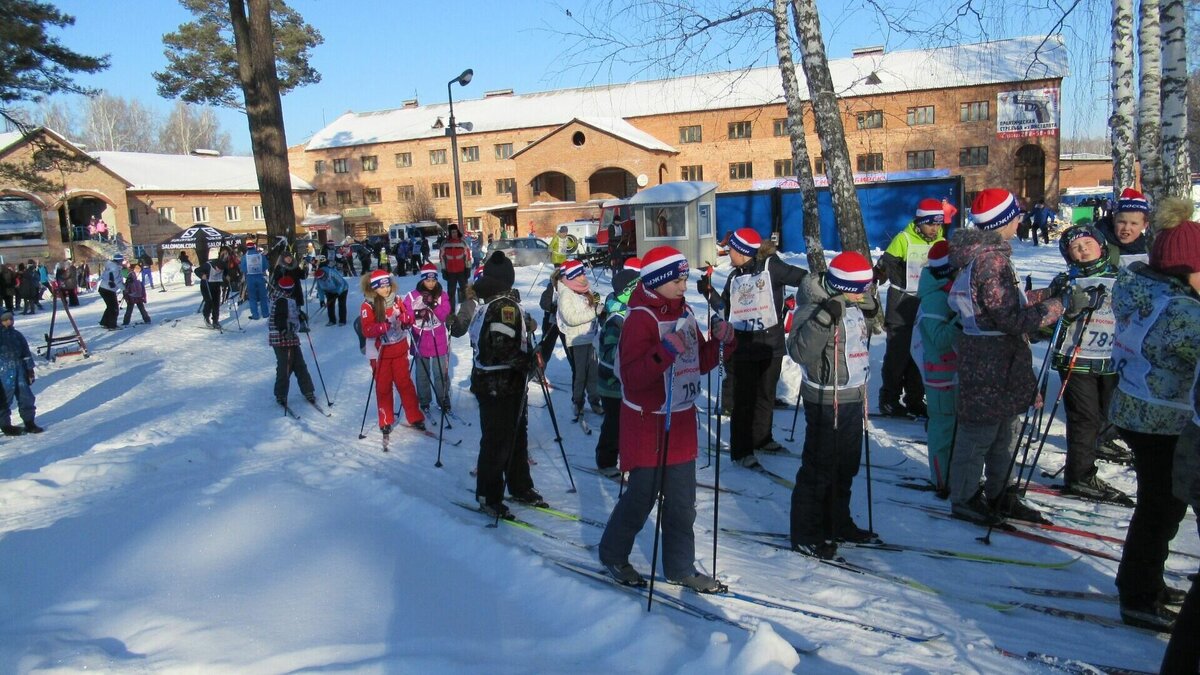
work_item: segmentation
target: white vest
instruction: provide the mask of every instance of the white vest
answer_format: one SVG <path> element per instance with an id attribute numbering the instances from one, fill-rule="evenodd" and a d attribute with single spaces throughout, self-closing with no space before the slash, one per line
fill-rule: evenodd
<path id="1" fill-rule="evenodd" d="M 1116 370 L 1119 375 L 1119 389 L 1124 393 L 1139 400 L 1178 410 L 1190 410 L 1194 407 L 1187 391 L 1181 391 L 1176 399 L 1168 400 L 1155 397 L 1147 380 L 1153 368 L 1144 353 L 1144 340 L 1169 303 L 1176 299 L 1196 303 L 1194 299 L 1185 296 L 1169 294 L 1154 298 L 1150 315 L 1142 317 L 1139 312 L 1133 312 L 1127 321 L 1118 321 L 1112 353 Z"/>
<path id="2" fill-rule="evenodd" d="M 663 376 L 664 388 L 671 387 L 664 402 L 664 409 L 652 412 L 663 415 L 668 402 L 672 413 L 688 410 L 694 407 L 694 401 L 698 397 L 700 388 L 700 333 L 695 316 L 689 307 L 685 308 L 683 315 L 678 320 L 659 321 L 652 310 L 643 306 L 629 309 L 630 315 L 637 310 L 647 312 L 657 323 L 660 339 L 673 332 L 682 334 L 685 344 L 685 350 L 676 356 L 673 366 Z M 622 381 L 622 391 L 625 405 L 640 413 L 643 409 L 632 402 L 624 394 L 624 384 Z M 620 377 L 620 348 L 618 344 L 615 372 Z"/>
<path id="3" fill-rule="evenodd" d="M 734 276 L 730 278 L 730 306 L 729 321 L 736 330 L 748 332 L 766 330 L 778 324 L 778 314 L 775 307 L 773 289 L 768 268 L 759 273 Z"/>
<path id="4" fill-rule="evenodd" d="M 839 362 L 833 373 L 833 380 L 836 384 L 840 378 L 840 365 L 845 364 L 848 374 L 848 381 L 843 385 L 821 385 L 809 377 L 805 368 L 801 365 L 802 374 L 808 385 L 819 390 L 830 391 L 852 389 L 865 385 L 869 374 L 869 353 L 865 337 L 865 318 L 860 308 L 855 305 L 846 305 L 839 327 L 842 340 L 835 342 L 834 348 L 838 351 Z"/>
<path id="5" fill-rule="evenodd" d="M 264 256 L 260 253 L 247 253 L 244 258 L 246 265 L 247 275 L 262 275 L 264 272 Z"/>
<path id="6" fill-rule="evenodd" d="M 972 279 L 974 259 L 960 271 L 952 286 L 948 296 L 948 304 L 959 315 L 962 325 L 964 334 L 975 336 L 997 336 L 1004 335 L 1002 331 L 983 330 L 978 325 L 977 319 L 979 309 L 974 301 Z M 1018 288 L 1018 292 L 1020 307 L 1026 306 L 1028 302 L 1026 295 Z"/>
<path id="7" fill-rule="evenodd" d="M 903 292 L 909 295 L 916 296 L 922 271 L 926 267 L 932 244 L 917 244 L 909 241 L 906 263 L 906 283 Z"/>
<path id="8" fill-rule="evenodd" d="M 1078 358 L 1101 361 L 1112 359 L 1116 330 L 1116 322 L 1111 303 L 1111 295 L 1106 293 L 1099 308 L 1093 311 L 1087 327 L 1087 333 L 1084 335 L 1084 322 L 1082 318 L 1071 325 L 1069 336 L 1057 347 L 1057 352 L 1068 359 L 1072 358 L 1076 345 L 1079 345 Z M 1079 284 L 1088 291 L 1106 281 L 1110 290 L 1115 279 L 1094 279 L 1094 283 L 1086 285 Z"/>

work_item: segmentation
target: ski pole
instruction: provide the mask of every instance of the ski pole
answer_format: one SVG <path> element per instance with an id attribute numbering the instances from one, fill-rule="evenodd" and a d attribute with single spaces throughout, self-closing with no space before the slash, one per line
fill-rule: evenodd
<path id="1" fill-rule="evenodd" d="M 440 415 L 437 457 L 435 463 L 436 468 L 442 468 L 441 458 L 446 420 L 446 405 L 448 401 L 442 401 L 439 396 L 439 403 Z M 433 385 L 431 367 L 429 363 L 424 361 L 427 380 L 436 395 L 437 387 Z M 427 316 L 422 323 L 421 336 L 418 340 L 418 353 L 420 348 L 420 343 L 427 331 L 429 318 Z M 438 360 L 439 366 L 439 372 L 441 372 L 441 357 L 438 353 L 436 342 L 436 336 L 434 336 L 434 358 Z M 445 395 L 446 382 L 443 374 L 442 383 L 443 395 Z M 514 432 L 514 449 L 515 449 L 516 436 Z M 520 416 L 517 417 L 518 426 L 520 421 Z"/>
<path id="2" fill-rule="evenodd" d="M 713 427 L 712 423 L 713 403 L 714 398 L 712 388 L 712 371 L 707 372 L 707 393 L 708 393 L 706 405 L 706 432 L 708 444 L 707 449 L 707 457 L 706 464 L 703 468 L 705 469 L 712 464 L 713 439 Z"/>
<path id="3" fill-rule="evenodd" d="M 526 338 L 527 348 L 530 352 L 534 368 L 539 380 L 551 419 L 557 442 L 571 486 L 567 493 L 576 493 L 577 489 L 573 479 L 573 475 L 565 453 L 565 449 L 553 407 L 552 400 L 546 382 L 545 374 L 537 360 L 533 356 L 533 346 L 532 335 L 527 333 Z M 531 321 L 531 317 L 526 313 L 525 318 Z"/>
<path id="4" fill-rule="evenodd" d="M 720 446 L 720 432 L 718 431 L 717 440 L 717 454 L 715 470 L 714 509 L 713 542 L 713 557 L 712 572 L 715 579 L 717 572 L 717 555 L 719 524 L 720 474 L 721 459 Z M 718 344 L 718 383 L 723 379 L 724 365 L 724 342 Z M 720 404 L 720 390 L 718 390 L 716 403 Z M 720 421 L 718 417 L 718 430 L 720 426 Z"/>
<path id="5" fill-rule="evenodd" d="M 1034 457 L 1032 466 L 1036 467 L 1047 438 L 1058 408 L 1073 373 L 1083 342 L 1083 336 L 1086 335 L 1096 306 L 1102 301 L 1107 289 L 1102 283 L 1098 288 L 1096 297 L 1093 301 L 1093 305 L 1085 311 L 1078 340 L 1074 346 L 1071 358 L 1067 367 L 1067 372 L 1062 382 L 1051 412 Z M 1035 470 L 1031 467 L 1023 489 L 1027 489 Z M 1018 474 L 1018 482 L 1020 479 L 1020 474 Z"/>
<path id="6" fill-rule="evenodd" d="M 797 393 L 796 403 L 794 408 L 793 419 L 787 440 L 789 443 L 795 441 L 794 434 L 798 418 L 799 409 L 801 405 L 801 403 L 803 388 L 802 390 L 803 383 Z"/>
<path id="7" fill-rule="evenodd" d="M 873 508 L 871 451 L 869 437 L 869 387 L 864 385 L 863 390 L 863 437 L 866 462 L 867 496 L 868 518 L 868 530 L 874 533 L 873 520 Z M 870 348 L 871 334 L 868 330 L 867 349 L 869 355 Z"/>
<path id="8" fill-rule="evenodd" d="M 327 390 L 319 364 L 319 361 L 315 352 L 315 348 L 311 337 L 311 333 L 305 333 L 310 347 L 310 352 L 312 355 L 322 388 L 328 407 L 332 407 L 333 403 L 330 399 Z"/>
<path id="9" fill-rule="evenodd" d="M 544 269 L 544 263 L 538 263 L 538 269 L 532 282 L 527 292 L 526 296 L 532 295 L 532 293 L 537 281 L 540 277 L 540 275 Z"/>
<path id="10" fill-rule="evenodd" d="M 1057 342 L 1064 324 L 1063 317 L 1060 316 L 1053 331 L 1047 352 L 1039 371 L 1037 386 L 1040 392 L 1042 383 L 1048 376 L 1048 369 L 1053 348 Z M 1031 441 L 1026 444 L 1025 437 L 1036 409 L 1036 405 L 1031 405 L 1026 412 L 1017 436 L 1018 447 L 1014 449 L 1014 461 L 1016 451 L 1020 449 L 1020 446 L 1025 445 L 1023 460 L 1028 458 L 1028 448 Z"/>
<path id="11" fill-rule="evenodd" d="M 657 494 L 655 498 L 657 503 L 657 509 L 652 554 L 652 566 L 649 584 L 647 611 L 651 610 L 653 599 L 655 579 L 657 575 L 657 567 L 665 484 L 665 475 L 672 417 L 673 380 L 675 373 L 673 363 L 667 377 L 666 388 L 665 415 L 663 441 L 655 478 L 657 485 Z"/>
<path id="12" fill-rule="evenodd" d="M 369 404 L 371 399 L 371 394 L 375 387 L 376 371 L 375 365 L 372 362 L 371 367 L 371 378 L 364 406 L 364 410 L 362 419 L 362 423 L 360 427 L 360 433 L 358 437 L 360 440 L 366 438 L 365 431 L 365 422 L 369 408 Z"/>

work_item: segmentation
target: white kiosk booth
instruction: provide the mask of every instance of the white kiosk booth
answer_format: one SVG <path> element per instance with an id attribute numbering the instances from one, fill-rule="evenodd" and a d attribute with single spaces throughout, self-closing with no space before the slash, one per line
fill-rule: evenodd
<path id="1" fill-rule="evenodd" d="M 636 222 L 636 248 L 638 256 L 643 256 L 654 247 L 666 245 L 676 248 L 686 256 L 692 269 L 698 269 L 707 261 L 714 261 L 716 257 L 715 197 L 717 182 L 670 182 L 640 191 L 628 200 Z"/>

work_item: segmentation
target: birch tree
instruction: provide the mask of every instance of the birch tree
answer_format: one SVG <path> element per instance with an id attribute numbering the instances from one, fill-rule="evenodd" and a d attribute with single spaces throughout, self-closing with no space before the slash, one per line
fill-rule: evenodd
<path id="1" fill-rule="evenodd" d="M 802 56 L 801 61 L 805 74 L 814 115 L 814 122 L 823 153 L 835 218 L 841 238 L 843 251 L 855 251 L 871 259 L 860 206 L 855 188 L 852 168 L 841 113 L 830 73 L 815 0 L 792 0 L 793 21 Z"/>
<path id="2" fill-rule="evenodd" d="M 1161 7 L 1162 77 L 1161 147 L 1162 171 L 1161 196 L 1190 197 L 1191 186 L 1189 157 L 1187 143 L 1188 122 L 1187 118 L 1188 92 L 1186 10 L 1184 0 L 1163 0 Z"/>
<path id="3" fill-rule="evenodd" d="M 105 92 L 101 92 L 87 100 L 84 111 L 80 138 L 90 151 L 155 152 L 159 150 L 157 139 L 158 119 L 153 111 L 136 99 L 128 99 Z"/>
<path id="4" fill-rule="evenodd" d="M 1158 0 L 1141 0 L 1139 18 L 1138 43 L 1140 74 L 1140 87 L 1138 121 L 1138 158 L 1141 164 L 1142 190 L 1149 198 L 1152 209 L 1159 203 L 1162 192 L 1161 73 L 1160 5 Z"/>
<path id="5" fill-rule="evenodd" d="M 209 107 L 195 106 L 178 100 L 159 131 L 159 143 L 163 152 L 181 154 L 186 154 L 200 148 L 214 150 L 226 155 L 230 152 L 231 142 L 229 134 L 221 130 L 219 121 L 213 109 Z"/>
<path id="6" fill-rule="evenodd" d="M 826 265 L 821 237 L 817 195 L 806 140 L 803 119 L 803 108 L 792 55 L 788 0 L 774 0 L 772 9 L 775 29 L 775 43 L 787 111 L 787 125 L 789 133 L 793 168 L 801 194 L 803 225 L 802 229 L 806 247 L 806 255 L 811 272 L 820 273 L 825 271 Z"/>
<path id="7" fill-rule="evenodd" d="M 1118 191 L 1135 185 L 1134 117 L 1135 113 L 1134 99 L 1133 32 L 1132 0 L 1112 0 L 1111 93 L 1113 108 L 1109 121 L 1113 167 L 1113 186 Z"/>

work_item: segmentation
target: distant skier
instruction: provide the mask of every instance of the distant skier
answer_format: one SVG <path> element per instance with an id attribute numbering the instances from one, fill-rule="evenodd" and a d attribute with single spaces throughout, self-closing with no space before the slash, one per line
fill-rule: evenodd
<path id="1" fill-rule="evenodd" d="M 292 295 L 295 283 L 291 277 L 283 276 L 270 288 L 271 311 L 268 315 L 268 344 L 273 348 L 276 359 L 276 375 L 274 387 L 274 395 L 277 402 L 286 408 L 291 374 L 295 375 L 302 394 L 309 403 L 315 403 L 315 388 L 307 369 L 297 332 L 305 317 Z"/>
<path id="2" fill-rule="evenodd" d="M 27 340 L 14 326 L 15 319 L 12 311 L 4 311 L 0 316 L 0 395 L 3 401 L 3 408 L 0 412 L 0 430 L 6 436 L 18 436 L 25 432 L 40 433 L 44 430 L 35 423 L 35 398 L 30 387 L 35 380 L 34 362 Z M 17 402 L 19 414 L 24 424 L 24 428 L 13 426 L 11 422 L 11 409 L 14 398 Z"/>

